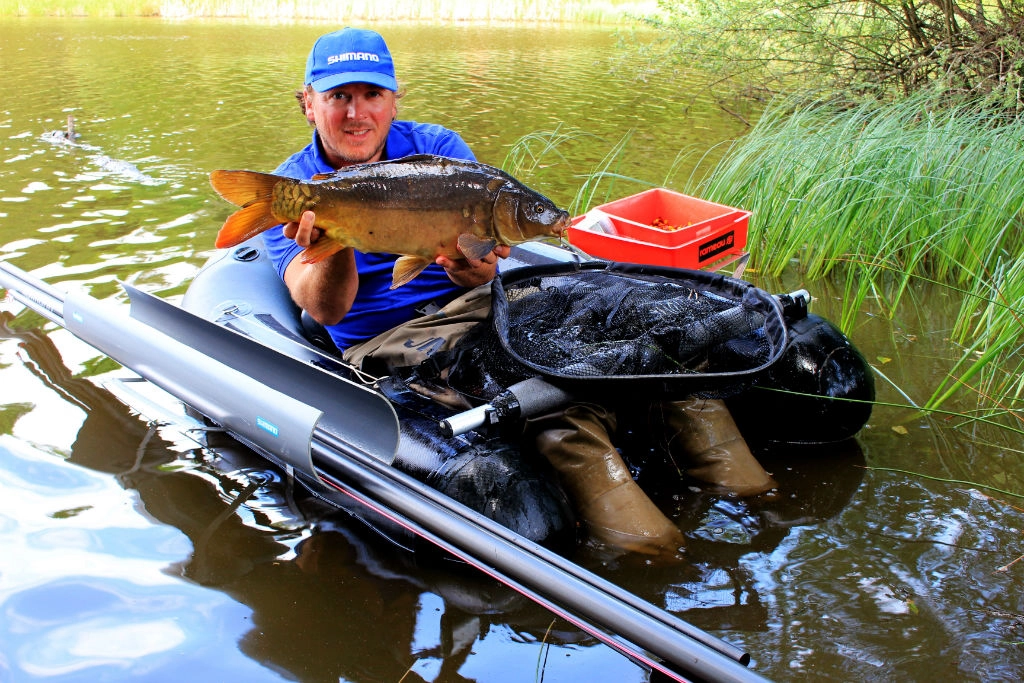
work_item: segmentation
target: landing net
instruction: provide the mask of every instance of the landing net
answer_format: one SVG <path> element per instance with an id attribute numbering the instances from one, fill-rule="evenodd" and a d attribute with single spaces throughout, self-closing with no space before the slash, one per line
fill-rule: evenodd
<path id="1" fill-rule="evenodd" d="M 780 357 L 786 345 L 786 328 L 781 304 L 770 294 L 749 284 L 714 273 L 616 263 L 591 262 L 522 268 L 503 275 L 493 286 L 493 327 L 474 343 L 499 344 L 507 359 L 494 349 L 477 349 L 477 361 L 513 367 L 490 368 L 494 375 L 539 375 L 572 388 L 608 392 L 621 388 L 642 389 L 661 395 L 698 393 L 724 395 L 744 388 Z"/>

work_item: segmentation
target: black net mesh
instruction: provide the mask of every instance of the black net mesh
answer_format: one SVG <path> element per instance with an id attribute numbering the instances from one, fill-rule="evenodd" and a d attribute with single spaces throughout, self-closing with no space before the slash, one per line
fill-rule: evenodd
<path id="1" fill-rule="evenodd" d="M 763 326 L 764 315 L 755 308 L 688 287 L 666 282 L 651 283 L 598 271 L 569 276 L 542 278 L 525 286 L 507 289 L 509 326 L 505 331 L 508 347 L 519 359 L 549 374 L 574 377 L 596 377 L 701 373 L 750 369 L 765 363 L 770 356 L 770 345 L 764 336 L 750 334 Z M 729 353 L 728 343 L 735 338 L 752 337 L 743 354 Z"/>
<path id="2" fill-rule="evenodd" d="M 486 383 L 509 384 L 537 373 L 568 388 L 607 392 L 642 390 L 647 396 L 700 394 L 723 396 L 748 386 L 781 355 L 787 339 L 781 306 L 773 296 L 744 282 L 707 272 L 600 262 L 522 268 L 505 274 L 494 284 L 493 325 L 464 340 L 471 350 L 449 378 L 473 385 L 471 391 L 489 394 Z"/>

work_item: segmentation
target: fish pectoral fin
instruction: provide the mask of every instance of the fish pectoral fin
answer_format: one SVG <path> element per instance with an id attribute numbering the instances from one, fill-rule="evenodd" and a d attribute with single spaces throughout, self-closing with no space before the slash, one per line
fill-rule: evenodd
<path id="1" fill-rule="evenodd" d="M 335 254 L 345 248 L 345 245 L 333 239 L 322 237 L 320 239 L 302 251 L 300 255 L 301 262 L 305 264 L 310 264 L 318 262 Z"/>
<path id="2" fill-rule="evenodd" d="M 458 237 L 458 245 L 460 250 L 465 257 L 469 259 L 478 260 L 482 259 L 496 247 L 498 243 L 495 239 L 491 238 L 487 239 L 479 237 L 470 233 L 464 233 Z"/>
<path id="3" fill-rule="evenodd" d="M 407 255 L 399 257 L 396 261 L 393 270 L 393 281 L 390 289 L 395 289 L 409 282 L 422 272 L 433 261 L 420 257 Z"/>

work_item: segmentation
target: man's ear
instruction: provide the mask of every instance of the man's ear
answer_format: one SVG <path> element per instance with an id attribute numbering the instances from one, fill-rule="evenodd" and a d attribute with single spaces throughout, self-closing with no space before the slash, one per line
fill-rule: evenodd
<path id="1" fill-rule="evenodd" d="M 315 118 L 313 110 L 312 101 L 314 94 L 313 89 L 307 86 L 303 92 L 304 104 L 303 109 L 308 122 L 311 124 L 315 124 Z"/>

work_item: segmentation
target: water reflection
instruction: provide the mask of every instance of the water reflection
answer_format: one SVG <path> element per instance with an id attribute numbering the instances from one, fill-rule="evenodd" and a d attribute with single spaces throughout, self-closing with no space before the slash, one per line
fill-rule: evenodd
<path id="1" fill-rule="evenodd" d="M 25 367 L 43 384 L 87 413 L 67 454 L 48 452 L 7 436 L 0 437 L 0 481 L 5 492 L 0 507 L 0 533 L 6 550 L 0 558 L 3 616 L 0 626 L 5 681 L 33 678 L 68 681 L 144 675 L 173 667 L 194 672 L 220 668 L 206 634 L 220 630 L 241 636 L 246 610 L 218 593 L 183 583 L 163 573 L 163 568 L 189 550 L 187 539 L 177 530 L 144 520 L 136 509 L 136 498 L 105 473 L 115 474 L 125 486 L 146 471 L 178 457 L 141 422 L 88 381 L 71 377 L 50 340 L 36 331 L 12 331 L 6 312 L 0 326 L 0 339 L 16 338 L 25 357 Z M 229 653 L 222 657 L 225 674 L 232 669 L 242 672 L 255 668 Z"/>
<path id="2" fill-rule="evenodd" d="M 34 532 L 12 516 L 7 531 L 27 538 L 26 571 L 38 572 L 37 562 L 60 558 L 52 579 L 28 588 L 28 579 L 7 575 L 20 588 L 4 602 L 18 656 L 13 659 L 14 671 L 31 676 L 54 676 L 167 666 L 166 658 L 186 648 L 201 659 L 213 640 L 217 648 L 233 647 L 217 630 L 227 618 L 239 651 L 268 669 L 301 680 L 427 680 L 473 680 L 459 671 L 490 667 L 474 658 L 536 657 L 554 649 L 564 653 L 549 669 L 548 680 L 559 680 L 559 667 L 584 661 L 609 671 L 607 680 L 642 680 L 644 673 L 505 587 L 440 554 L 413 553 L 382 538 L 373 528 L 315 499 L 249 451 L 226 441 L 215 452 L 181 452 L 102 388 L 69 372 L 51 338 L 37 330 L 14 330 L 10 314 L 2 312 L 0 338 L 17 340 L 32 373 L 46 386 L 82 407 L 86 414 L 65 461 L 47 462 L 52 456 L 21 458 L 12 452 L 4 460 L 5 486 L 23 493 L 15 509 L 33 508 L 24 498 L 67 488 L 89 500 L 110 495 L 109 485 L 90 472 L 111 473 L 125 490 L 136 493 L 139 509 L 165 526 L 126 529 L 107 517 L 98 529 L 48 527 Z M 78 506 L 46 496 L 50 518 L 83 521 L 96 502 Z M 175 576 L 217 591 L 215 605 L 200 610 L 189 585 L 174 581 Z M 79 578 L 65 566 L 77 558 L 92 570 Z M 387 523 L 364 508 L 355 512 L 368 523 Z M 507 649 L 528 651 L 521 655 L 503 654 Z M 211 623 L 209 611 L 225 613 Z M 100 558 L 116 559 L 116 570 Z M 153 561 L 165 562 L 155 574 Z"/>
<path id="3" fill-rule="evenodd" d="M 91 381 L 71 372 L 52 338 L 3 313 L 0 339 L 17 344 L 22 369 L 78 413 L 69 448 L 58 457 L 5 436 L 0 443 L 0 483 L 5 491 L 0 531 L 19 565 L 5 567 L 4 622 L 0 634 L 17 677 L 95 680 L 185 670 L 245 671 L 256 680 L 284 677 L 302 680 L 519 680 L 542 661 L 546 680 L 576 680 L 581 666 L 596 681 L 644 680 L 644 672 L 504 588 L 442 558 L 413 554 L 384 540 L 368 526 L 319 503 L 243 448 L 185 449 L 172 435 L 143 421 Z M 1024 515 L 979 490 L 868 470 L 858 441 L 827 449 L 778 447 L 760 455 L 781 486 L 774 499 L 741 502 L 681 489 L 653 469 L 644 468 L 689 539 L 686 565 L 662 565 L 585 548 L 579 560 L 706 630 L 720 634 L 754 655 L 756 669 L 781 679 L 817 680 L 819 671 L 841 671 L 846 680 L 916 679 L 922 657 L 958 674 L 970 669 L 986 680 L 1011 680 L 1022 658 L 1004 648 L 1022 637 L 1019 574 L 1004 568 L 1019 556 Z"/>
<path id="4" fill-rule="evenodd" d="M 780 485 L 777 494 L 749 500 L 740 500 L 689 490 L 666 471 L 643 471 L 641 479 L 648 490 L 661 491 L 661 503 L 686 535 L 688 567 L 650 565 L 638 571 L 634 560 L 603 570 L 617 581 L 646 593 L 649 599 L 703 629 L 713 632 L 765 633 L 771 629 L 770 617 L 771 591 L 766 590 L 759 575 L 749 566 L 750 558 L 767 557 L 786 550 L 803 528 L 818 528 L 844 511 L 862 484 L 864 456 L 855 440 L 829 446 L 827 457 L 821 447 L 779 447 L 758 452 L 760 460 Z"/>

